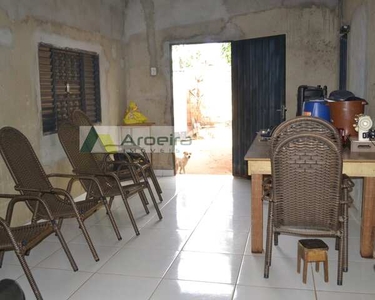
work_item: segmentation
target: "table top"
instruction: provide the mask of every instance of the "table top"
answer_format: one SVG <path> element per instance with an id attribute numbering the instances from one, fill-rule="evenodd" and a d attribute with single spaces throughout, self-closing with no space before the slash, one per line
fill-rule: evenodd
<path id="1" fill-rule="evenodd" d="M 351 152 L 349 148 L 343 148 L 343 172 L 350 176 L 367 177 L 375 177 L 375 152 Z M 255 174 L 271 174 L 270 155 L 270 142 L 261 140 L 259 133 L 255 138 L 246 154 L 244 159 L 248 162 L 248 175 Z"/>

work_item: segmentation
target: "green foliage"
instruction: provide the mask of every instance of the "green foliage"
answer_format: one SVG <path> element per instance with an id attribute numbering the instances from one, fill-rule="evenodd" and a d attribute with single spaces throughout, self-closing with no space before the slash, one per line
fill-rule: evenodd
<path id="1" fill-rule="evenodd" d="M 230 64 L 231 66 L 231 43 L 223 43 L 221 46 L 221 54 L 224 59 L 225 59 L 229 66 Z"/>

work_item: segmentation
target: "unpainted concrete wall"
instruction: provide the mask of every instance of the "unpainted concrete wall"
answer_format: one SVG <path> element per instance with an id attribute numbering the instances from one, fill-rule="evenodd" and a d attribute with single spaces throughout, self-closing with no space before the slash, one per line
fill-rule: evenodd
<path id="1" fill-rule="evenodd" d="M 338 48 L 339 34 L 338 1 L 281 1 L 276 0 L 258 1 L 239 1 L 193 0 L 189 1 L 177 0 L 142 0 L 140 1 L 130 1 L 127 7 L 125 23 L 127 99 L 136 101 L 141 111 L 159 125 L 172 125 L 173 119 L 171 81 L 171 54 L 170 45 L 178 43 L 196 43 L 230 41 L 277 35 L 286 33 L 286 90 L 287 118 L 295 117 L 297 89 L 299 85 L 327 85 L 330 91 L 338 88 Z M 161 155 L 154 160 L 157 169 L 172 169 L 172 156 Z M 157 77 L 150 77 L 150 67 L 158 67 Z"/>
<path id="2" fill-rule="evenodd" d="M 375 62 L 373 58 L 375 55 L 375 37 L 373 33 L 375 26 L 375 1 L 369 0 L 344 0 L 343 5 L 343 23 L 352 26 L 348 36 L 348 79 L 347 83 L 348 89 L 352 91 L 357 95 L 366 99 L 369 104 L 365 109 L 365 113 L 371 116 L 375 123 Z M 356 179 L 354 193 L 354 206 L 358 209 L 354 217 L 361 219 L 362 193 L 363 179 Z"/>
<path id="3" fill-rule="evenodd" d="M 91 51 L 99 53 L 101 86 L 102 112 L 103 124 L 112 125 L 120 124 L 126 106 L 124 48 L 121 40 L 124 28 L 124 2 L 120 0 L 105 1 L 93 0 L 70 1 L 65 0 L 45 1 L 40 0 L 28 1 L 0 0 L 0 128 L 4 126 L 12 126 L 23 132 L 30 140 L 47 173 L 51 172 L 70 173 L 72 169 L 65 155 L 56 135 L 43 136 L 41 115 L 37 47 L 39 42 L 49 43 L 59 47 L 66 47 Z M 14 183 L 2 159 L 0 159 L 0 193 L 14 193 Z M 28 215 L 26 208 L 17 208 L 16 223 L 23 223 Z M 0 201 L 0 216 L 4 217 L 6 201 Z M 58 181 L 57 186 L 66 186 L 66 182 Z M 76 188 L 74 195 L 78 194 L 83 191 Z"/>
<path id="4" fill-rule="evenodd" d="M 347 24 L 351 25 L 351 30 L 349 34 L 348 65 L 349 67 L 348 88 L 356 89 L 360 85 L 362 94 L 358 95 L 364 98 L 369 102 L 366 112 L 368 114 L 375 120 L 375 106 L 374 102 L 375 94 L 375 62 L 373 58 L 375 54 L 375 37 L 373 33 L 375 26 L 375 2 L 370 0 L 344 0 L 344 19 Z"/>

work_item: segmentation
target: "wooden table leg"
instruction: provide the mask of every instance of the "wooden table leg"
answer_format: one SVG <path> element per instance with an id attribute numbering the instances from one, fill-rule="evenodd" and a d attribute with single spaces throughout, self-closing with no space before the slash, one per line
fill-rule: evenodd
<path id="1" fill-rule="evenodd" d="M 263 214 L 262 191 L 262 181 L 263 175 L 253 174 L 251 176 L 251 249 L 252 253 L 263 253 Z"/>
<path id="2" fill-rule="evenodd" d="M 373 258 L 373 248 L 374 238 L 373 231 L 375 224 L 375 178 L 367 177 L 364 180 L 363 191 L 362 214 L 360 250 L 361 256 L 365 258 Z"/>

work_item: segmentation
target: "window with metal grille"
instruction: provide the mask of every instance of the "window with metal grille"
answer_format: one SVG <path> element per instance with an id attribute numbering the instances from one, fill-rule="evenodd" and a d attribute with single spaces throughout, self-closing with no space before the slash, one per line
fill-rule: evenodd
<path id="1" fill-rule="evenodd" d="M 38 51 L 39 56 L 40 89 L 43 126 L 43 131 L 44 135 L 56 133 L 60 122 L 69 118 L 70 113 L 76 109 L 80 109 L 85 112 L 93 123 L 101 122 L 100 80 L 99 73 L 99 54 L 77 50 L 57 48 L 47 44 L 40 43 Z"/>

